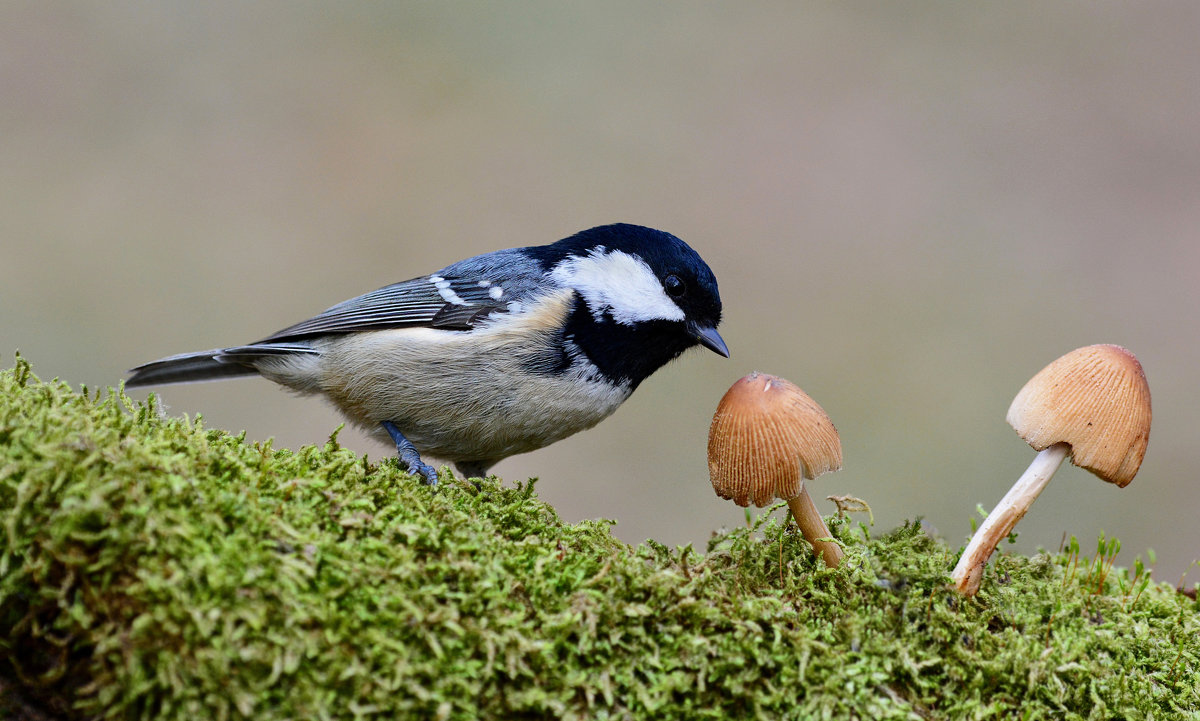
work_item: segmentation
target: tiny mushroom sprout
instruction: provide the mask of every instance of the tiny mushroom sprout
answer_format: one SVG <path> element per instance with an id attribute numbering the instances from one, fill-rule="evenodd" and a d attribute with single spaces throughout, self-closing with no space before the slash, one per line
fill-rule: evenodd
<path id="1" fill-rule="evenodd" d="M 956 589 L 970 597 L 979 590 L 983 568 L 997 544 L 1009 534 L 1066 459 L 1120 488 L 1129 484 L 1138 471 L 1147 447 L 1151 421 L 1150 391 L 1141 365 L 1130 351 L 1115 345 L 1092 345 L 1072 351 L 1049 364 L 1026 384 L 1015 398 L 1007 414 L 1007 421 L 1038 453 L 1031 465 L 989 514 L 970 541 L 952 574 Z"/>
<path id="2" fill-rule="evenodd" d="M 838 566 L 844 554 L 837 543 L 829 540 L 830 533 L 805 487 L 804 481 L 841 468 L 842 456 L 840 440 L 834 425 L 822 408 L 796 385 L 780 377 L 754 372 L 734 383 L 720 401 L 709 429 L 708 462 L 711 482 L 718 495 L 746 508 L 752 502 L 761 508 L 778 498 L 786 500 L 804 536 L 831 569 Z"/>

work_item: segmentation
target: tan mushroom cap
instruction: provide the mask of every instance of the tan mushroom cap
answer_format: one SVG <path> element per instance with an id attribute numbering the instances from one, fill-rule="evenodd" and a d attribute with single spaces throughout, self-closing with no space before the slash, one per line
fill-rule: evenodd
<path id="1" fill-rule="evenodd" d="M 821 406 L 794 384 L 784 379 L 755 371 L 735 382 L 720 401 L 710 426 L 708 452 L 710 479 L 717 494 L 744 507 L 752 502 L 760 508 L 777 499 L 790 500 L 802 492 L 804 478 L 813 479 L 826 472 L 839 470 L 843 462 L 840 439 L 832 422 Z"/>
<path id="2" fill-rule="evenodd" d="M 1149 388 L 1142 367 L 1131 352 L 1117 345 L 1095 345 L 1077 349 L 1055 360 L 1032 378 L 1016 396 L 1007 414 L 1007 422 L 1038 452 L 1061 441 L 1070 444 L 1073 463 L 1120 487 L 1128 485 L 1137 473 L 1146 452 L 1152 414 Z"/>

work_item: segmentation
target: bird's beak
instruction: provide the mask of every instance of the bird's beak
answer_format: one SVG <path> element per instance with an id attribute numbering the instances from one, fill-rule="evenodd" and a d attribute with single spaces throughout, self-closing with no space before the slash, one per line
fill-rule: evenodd
<path id="1" fill-rule="evenodd" d="M 691 328 L 693 335 L 700 344 L 718 354 L 724 357 L 728 358 L 730 354 L 726 344 L 717 331 L 715 327 L 704 327 L 694 326 Z"/>

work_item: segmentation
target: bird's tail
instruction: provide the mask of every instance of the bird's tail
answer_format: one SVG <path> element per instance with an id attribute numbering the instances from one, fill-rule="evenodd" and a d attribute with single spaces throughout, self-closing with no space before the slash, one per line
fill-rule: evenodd
<path id="1" fill-rule="evenodd" d="M 264 344 L 215 349 L 172 356 L 141 365 L 132 369 L 125 383 L 126 387 L 197 382 L 255 375 L 259 373 L 254 361 L 268 357 L 296 354 L 314 354 L 316 350 L 304 345 Z"/>

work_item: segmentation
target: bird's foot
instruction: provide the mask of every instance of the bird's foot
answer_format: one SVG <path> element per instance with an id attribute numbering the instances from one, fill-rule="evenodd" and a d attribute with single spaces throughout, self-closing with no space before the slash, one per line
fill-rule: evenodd
<path id="1" fill-rule="evenodd" d="M 381 424 L 395 442 L 400 461 L 410 473 L 419 474 L 423 477 L 426 484 L 432 486 L 437 486 L 438 482 L 437 471 L 431 466 L 423 462 L 417 449 L 391 422 L 385 421 Z"/>

